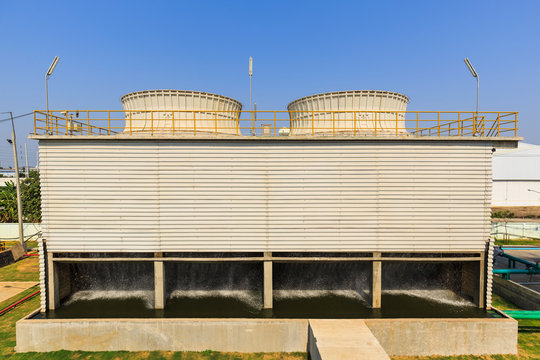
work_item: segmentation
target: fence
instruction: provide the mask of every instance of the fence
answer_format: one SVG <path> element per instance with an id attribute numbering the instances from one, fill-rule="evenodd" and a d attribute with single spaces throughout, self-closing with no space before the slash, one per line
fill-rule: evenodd
<path id="1" fill-rule="evenodd" d="M 34 111 L 34 135 L 114 136 L 118 134 L 131 135 L 141 134 L 156 135 L 165 133 L 175 135 L 226 135 L 272 136 L 288 135 L 287 130 L 293 135 L 356 136 L 368 135 L 373 136 L 387 136 L 392 135 L 420 137 L 467 136 L 498 137 L 502 136 L 513 137 L 517 136 L 517 112 L 483 112 L 413 111 L 257 111 L 167 110 L 140 110 L 134 111 L 112 110 L 53 110 L 51 111 Z"/>

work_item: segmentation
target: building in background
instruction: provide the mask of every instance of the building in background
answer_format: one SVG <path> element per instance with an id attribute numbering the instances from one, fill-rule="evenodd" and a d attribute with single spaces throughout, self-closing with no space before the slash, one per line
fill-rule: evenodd
<path id="1" fill-rule="evenodd" d="M 526 143 L 520 143 L 518 147 L 514 149 L 497 149 L 493 157 L 493 190 L 492 205 L 495 207 L 513 207 L 520 206 L 535 207 L 540 206 L 540 146 Z"/>

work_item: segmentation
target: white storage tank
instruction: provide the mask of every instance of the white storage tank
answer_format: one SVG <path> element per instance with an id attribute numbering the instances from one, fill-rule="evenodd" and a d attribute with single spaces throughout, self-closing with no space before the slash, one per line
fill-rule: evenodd
<path id="1" fill-rule="evenodd" d="M 242 105 L 238 100 L 215 94 L 203 92 L 182 90 L 147 90 L 128 93 L 121 98 L 126 117 L 125 132 L 137 133 L 168 134 L 219 134 L 238 135 L 238 120 Z"/>
<path id="2" fill-rule="evenodd" d="M 405 127 L 405 112 L 409 100 L 407 96 L 395 92 L 371 90 L 354 90 L 318 94 L 305 97 L 295 100 L 288 105 L 291 121 L 292 135 L 333 135 L 337 134 L 346 135 L 372 135 L 376 134 L 387 135 L 402 135 L 407 134 Z"/>

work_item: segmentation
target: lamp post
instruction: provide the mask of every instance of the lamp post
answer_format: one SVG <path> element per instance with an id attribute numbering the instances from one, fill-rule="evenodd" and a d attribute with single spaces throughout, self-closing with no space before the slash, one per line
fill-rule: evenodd
<path id="1" fill-rule="evenodd" d="M 24 241 L 23 227 L 22 206 L 20 187 L 18 160 L 16 145 L 15 129 L 14 124 L 12 112 L 9 112 L 11 120 L 12 126 L 11 139 L 6 140 L 12 144 L 14 157 L 15 176 L 16 182 L 17 207 L 18 213 L 19 235 L 19 240 L 26 254 L 27 249 L 26 244 Z"/>
<path id="2" fill-rule="evenodd" d="M 251 56 L 249 59 L 249 70 L 250 88 L 250 111 L 252 111 L 252 84 L 253 66 L 253 59 Z"/>
<path id="3" fill-rule="evenodd" d="M 468 58 L 465 58 L 464 61 L 466 64 L 473 77 L 475 77 L 477 81 L 477 85 L 476 104 L 476 111 L 474 119 L 474 131 L 476 134 L 476 122 L 478 117 L 479 103 L 479 78 L 478 74 L 470 62 Z"/>
<path id="4" fill-rule="evenodd" d="M 49 112 L 48 93 L 48 79 L 52 74 L 59 60 L 59 58 L 60 57 L 56 56 L 55 57 L 48 70 L 47 69 L 46 78 L 46 100 L 47 120 L 47 127 L 48 125 Z"/>
<path id="5" fill-rule="evenodd" d="M 249 59 L 249 71 L 250 91 L 250 112 L 252 116 L 252 135 L 255 136 L 255 117 L 253 112 L 252 111 L 252 85 L 253 65 L 253 59 L 251 56 Z"/>

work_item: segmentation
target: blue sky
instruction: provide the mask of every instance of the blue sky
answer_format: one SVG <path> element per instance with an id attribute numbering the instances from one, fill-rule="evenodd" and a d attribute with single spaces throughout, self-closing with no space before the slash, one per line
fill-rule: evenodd
<path id="1" fill-rule="evenodd" d="M 253 96 L 260 110 L 284 110 L 289 102 L 297 98 L 319 92 L 356 89 L 375 89 L 401 92 L 411 97 L 408 110 L 474 110 L 477 85 L 462 60 L 468 56 L 480 75 L 480 111 L 520 111 L 520 134 L 527 142 L 540 144 L 540 129 L 537 105 L 540 101 L 540 1 L 267 1 L 263 2 L 201 1 L 1 1 L 0 6 L 0 47 L 0 111 L 12 111 L 15 115 L 45 108 L 44 74 L 56 54 L 62 58 L 49 82 L 49 101 L 51 109 L 121 109 L 120 98 L 125 93 L 138 90 L 164 88 L 197 90 L 217 93 L 237 99 L 249 107 L 248 57 L 254 56 Z M 33 128 L 32 117 L 17 119 L 17 134 L 20 145 L 28 141 L 30 164 L 35 165 L 37 142 L 25 138 Z M 4 138 L 9 137 L 10 122 L 0 122 L 0 166 L 9 166 L 13 163 L 11 150 Z"/>

